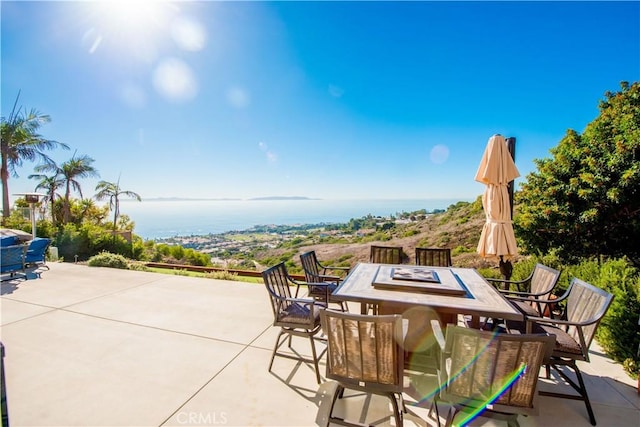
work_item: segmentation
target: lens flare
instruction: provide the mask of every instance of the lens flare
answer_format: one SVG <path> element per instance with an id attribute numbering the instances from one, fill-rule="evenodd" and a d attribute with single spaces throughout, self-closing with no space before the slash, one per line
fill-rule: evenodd
<path id="1" fill-rule="evenodd" d="M 523 375 L 526 370 L 526 364 L 522 364 L 519 368 L 506 377 L 502 386 L 496 390 L 493 394 L 488 397 L 487 401 L 477 407 L 472 408 L 470 412 L 460 411 L 453 421 L 453 426 L 458 426 L 462 427 L 465 426 L 474 419 L 478 417 L 484 410 L 488 408 L 503 394 Z"/>
<path id="2" fill-rule="evenodd" d="M 167 99 L 180 102 L 190 100 L 196 96 L 198 89 L 196 79 L 191 67 L 181 60 L 176 58 L 169 58 L 162 61 L 154 71 L 153 80 L 153 84 L 157 91 Z"/>
<path id="3" fill-rule="evenodd" d="M 452 425 L 458 427 L 466 426 L 470 422 L 482 414 L 483 411 L 490 408 L 493 403 L 497 400 L 526 372 L 527 364 L 521 364 L 518 368 L 505 377 L 502 385 L 495 390 L 482 404 L 471 406 L 468 403 L 464 406 L 468 409 L 465 411 L 460 411 L 455 417 Z M 454 382 L 460 376 L 465 373 L 468 368 L 472 366 L 488 347 L 491 342 L 490 339 L 483 348 L 470 359 L 468 363 L 456 372 L 450 372 L 448 382 Z M 424 403 L 425 401 L 432 400 L 439 395 L 445 385 L 441 385 L 428 392 L 423 392 L 419 403 Z M 494 335 L 498 333 L 494 331 Z"/>
<path id="4" fill-rule="evenodd" d="M 184 17 L 178 17 L 173 22 L 171 28 L 172 37 L 178 46 L 184 50 L 194 52 L 202 50 L 206 43 L 206 32 L 203 26 L 194 20 Z"/>

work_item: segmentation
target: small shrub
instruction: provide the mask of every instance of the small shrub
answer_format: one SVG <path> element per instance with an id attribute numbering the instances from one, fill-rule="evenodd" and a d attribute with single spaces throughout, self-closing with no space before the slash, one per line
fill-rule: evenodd
<path id="1" fill-rule="evenodd" d="M 475 249 L 463 246 L 460 245 L 451 250 L 451 255 L 454 256 L 465 253 L 470 253 L 475 251 Z"/>
<path id="2" fill-rule="evenodd" d="M 229 271 L 225 270 L 223 271 L 215 271 L 207 273 L 206 273 L 205 277 L 209 279 L 223 280 L 227 280 L 238 281 L 238 275 L 235 273 L 230 273 Z"/>
<path id="3" fill-rule="evenodd" d="M 101 253 L 92 257 L 88 261 L 88 265 L 94 267 L 106 267 L 124 269 L 129 269 L 129 264 L 126 258 L 121 255 L 114 254 L 107 252 L 101 252 Z"/>
<path id="4" fill-rule="evenodd" d="M 623 365 L 624 369 L 635 379 L 637 379 L 639 374 L 640 374 L 640 368 L 639 363 L 632 358 L 628 358 L 624 360 Z"/>
<path id="5" fill-rule="evenodd" d="M 419 231 L 415 229 L 408 229 L 410 230 L 406 230 L 403 234 L 402 237 L 404 237 L 404 238 L 413 236 L 419 234 Z"/>
<path id="6" fill-rule="evenodd" d="M 145 264 L 138 262 L 133 262 L 129 264 L 128 267 L 130 270 L 141 271 L 150 271 L 152 270 L 145 265 Z"/>
<path id="7" fill-rule="evenodd" d="M 189 277 L 194 276 L 194 273 L 191 272 L 185 269 L 171 269 L 169 274 L 170 274 L 178 276 L 185 276 Z"/>

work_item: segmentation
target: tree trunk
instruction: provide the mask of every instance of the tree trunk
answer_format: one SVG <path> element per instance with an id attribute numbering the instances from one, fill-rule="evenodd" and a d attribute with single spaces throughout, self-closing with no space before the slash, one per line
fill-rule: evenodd
<path id="1" fill-rule="evenodd" d="M 9 192 L 8 182 L 9 174 L 7 160 L 7 156 L 3 149 L 1 158 L 2 158 L 0 169 L 0 173 L 2 185 L 3 198 L 2 201 L 2 215 L 3 219 L 10 217 Z"/>

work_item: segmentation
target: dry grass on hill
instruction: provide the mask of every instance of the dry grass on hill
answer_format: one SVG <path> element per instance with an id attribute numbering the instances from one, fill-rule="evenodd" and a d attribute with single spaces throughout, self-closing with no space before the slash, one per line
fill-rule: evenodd
<path id="1" fill-rule="evenodd" d="M 485 215 L 479 197 L 475 202 L 468 204 L 462 203 L 450 208 L 444 213 L 430 215 L 424 220 L 404 225 L 398 225 L 393 237 L 386 241 L 375 241 L 364 243 L 330 244 L 319 244 L 300 247 L 298 251 L 302 253 L 309 250 L 315 250 L 320 260 L 327 264 L 347 256 L 351 264 L 368 261 L 370 245 L 402 246 L 405 254 L 408 258 L 405 263 L 415 263 L 415 247 L 443 247 L 452 249 L 452 260 L 454 265 L 460 267 L 485 268 L 497 267 L 497 262 L 487 261 L 477 255 L 476 250 L 477 245 L 485 219 Z M 409 230 L 415 230 L 415 234 L 408 237 L 401 236 L 410 234 Z"/>

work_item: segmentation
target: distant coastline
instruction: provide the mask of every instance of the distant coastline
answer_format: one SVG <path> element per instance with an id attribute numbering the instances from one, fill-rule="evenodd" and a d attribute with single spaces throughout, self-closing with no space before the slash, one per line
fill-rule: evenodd
<path id="1" fill-rule="evenodd" d="M 299 196 L 291 197 L 274 196 L 274 197 L 255 199 L 204 199 L 168 198 L 144 199 L 140 202 L 123 198 L 121 206 L 121 214 L 127 215 L 135 224 L 134 233 L 146 239 L 199 235 L 220 234 L 232 231 L 246 230 L 258 225 L 269 225 L 332 224 L 347 223 L 352 219 L 361 218 L 368 215 L 388 217 L 404 212 L 414 212 L 419 210 L 432 211 L 436 209 L 446 210 L 448 206 L 460 202 L 460 199 L 403 199 L 397 200 L 375 199 L 366 200 L 313 199 Z"/>
<path id="2" fill-rule="evenodd" d="M 249 200 L 261 201 L 262 200 L 316 200 L 323 200 L 319 198 L 312 198 L 301 196 L 269 196 L 267 197 L 260 197 L 248 199 Z"/>
<path id="3" fill-rule="evenodd" d="M 241 201 L 245 200 L 252 201 L 265 201 L 282 200 L 286 201 L 305 200 L 323 200 L 319 198 L 314 198 L 303 196 L 267 196 L 265 197 L 258 197 L 245 199 L 241 198 L 193 198 L 171 197 L 143 198 L 146 201 L 169 201 L 167 202 L 176 201 Z M 127 201 L 127 199 L 123 199 L 122 201 Z"/>

